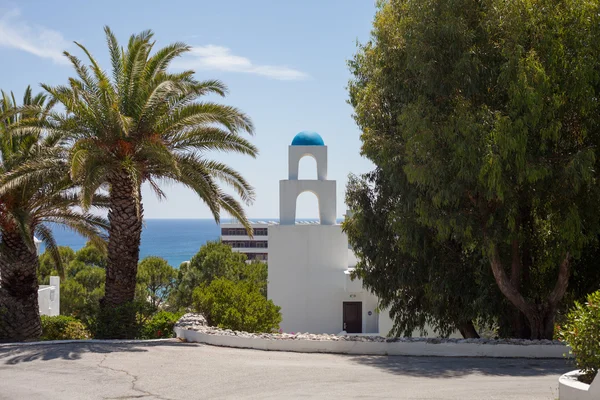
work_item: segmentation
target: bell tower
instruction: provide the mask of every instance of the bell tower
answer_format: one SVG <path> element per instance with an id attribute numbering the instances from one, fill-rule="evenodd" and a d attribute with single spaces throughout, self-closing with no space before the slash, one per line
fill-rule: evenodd
<path id="1" fill-rule="evenodd" d="M 296 135 L 288 149 L 288 180 L 280 180 L 280 225 L 295 225 L 297 199 L 300 194 L 307 191 L 312 192 L 318 198 L 320 225 L 334 225 L 336 221 L 336 181 L 327 179 L 327 147 L 319 134 L 315 132 L 303 131 Z M 317 180 L 298 180 L 299 161 L 306 156 L 312 157 L 316 160 L 317 170 Z"/>
<path id="2" fill-rule="evenodd" d="M 339 334 L 342 330 L 353 333 L 366 332 L 378 332 L 377 299 L 374 295 L 362 289 L 362 282 L 351 280 L 349 267 L 357 265 L 354 254 L 348 245 L 348 238 L 341 225 L 336 223 L 336 180 L 328 180 L 327 167 L 328 150 L 319 134 L 312 132 L 300 132 L 294 138 L 288 149 L 288 179 L 280 180 L 280 223 L 268 227 L 268 298 L 281 308 L 282 321 L 279 328 L 285 332 L 302 332 Z M 314 193 L 318 199 L 320 223 L 296 223 L 296 203 L 298 195 L 307 191 Z M 316 159 L 317 179 L 298 180 L 299 161 L 306 156 Z"/>

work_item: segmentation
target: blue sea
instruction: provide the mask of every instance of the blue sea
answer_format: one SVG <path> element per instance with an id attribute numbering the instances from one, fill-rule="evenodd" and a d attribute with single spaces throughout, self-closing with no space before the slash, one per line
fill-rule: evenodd
<path id="1" fill-rule="evenodd" d="M 140 250 L 140 259 L 150 255 L 159 256 L 167 260 L 169 264 L 177 268 L 182 262 L 187 261 L 196 254 L 202 245 L 208 241 L 220 239 L 220 226 L 211 219 L 191 219 L 187 220 L 181 219 L 146 219 L 143 227 Z M 67 246 L 77 250 L 85 245 L 86 239 L 73 232 L 57 226 L 53 228 L 54 235 L 59 246 Z"/>
<path id="2" fill-rule="evenodd" d="M 140 250 L 140 260 L 147 256 L 158 256 L 167 260 L 171 266 L 178 268 L 182 262 L 190 260 L 207 241 L 212 241 L 220 239 L 220 226 L 211 219 L 145 219 L 143 227 Z M 59 226 L 51 226 L 58 246 L 68 246 L 75 250 L 82 248 L 86 244 L 86 239 L 76 233 Z M 265 219 L 250 219 L 254 222 L 261 221 L 278 221 L 274 217 Z M 303 219 L 300 221 L 318 221 L 315 219 Z M 228 218 L 221 222 L 232 222 Z M 336 221 L 341 224 L 342 219 Z"/>

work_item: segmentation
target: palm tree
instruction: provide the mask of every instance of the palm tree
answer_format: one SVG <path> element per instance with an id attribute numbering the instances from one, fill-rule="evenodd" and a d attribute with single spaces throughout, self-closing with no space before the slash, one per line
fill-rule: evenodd
<path id="1" fill-rule="evenodd" d="M 237 171 L 220 162 L 205 158 L 208 151 L 235 152 L 256 157 L 257 149 L 239 134 L 253 132 L 253 126 L 248 116 L 233 107 L 198 99 L 207 94 L 225 95 L 227 88 L 217 80 L 197 81 L 192 70 L 174 73 L 167 70 L 172 60 L 191 49 L 183 43 L 175 43 L 153 52 L 153 32 L 147 31 L 131 36 L 126 48 L 120 47 L 111 29 L 105 28 L 112 68 L 111 77 L 104 71 L 86 48 L 75 42 L 85 54 L 89 62 L 88 66 L 68 52 L 64 53 L 75 69 L 76 77 L 70 78 L 67 86 L 43 86 L 53 99 L 65 107 L 65 115 L 55 116 L 57 129 L 72 145 L 69 160 L 71 178 L 81 186 L 81 201 L 84 208 L 90 206 L 92 197 L 98 190 L 107 189 L 110 201 L 108 217 L 109 221 L 108 259 L 105 295 L 101 302 L 101 310 L 117 310 L 127 313 L 124 307 L 132 302 L 134 298 L 143 213 L 141 186 L 146 181 L 160 198 L 166 197 L 160 186 L 160 182 L 178 182 L 193 190 L 208 207 L 217 223 L 223 210 L 250 228 L 241 203 L 237 198 L 223 191 L 219 183 L 232 187 L 240 201 L 248 205 L 254 200 L 254 190 Z M 104 336 L 130 337 L 134 315 L 129 312 L 127 317 Z M 103 323 L 109 324 L 114 312 Z"/>
<path id="2" fill-rule="evenodd" d="M 0 199 L 0 340 L 16 341 L 34 339 L 41 334 L 41 326 L 39 312 L 37 270 L 39 263 L 34 235 L 41 239 L 62 271 L 61 259 L 51 229 L 45 223 L 60 223 L 102 245 L 100 233 L 107 225 L 103 218 L 73 210 L 79 203 L 79 198 L 66 174 L 56 167 L 25 178 L 10 179 L 17 170 L 28 162 L 40 158 L 51 160 L 50 155 L 65 151 L 53 137 L 42 137 L 39 130 L 24 127 L 31 121 L 43 121 L 49 114 L 52 104 L 46 102 L 46 95 L 33 96 L 29 86 L 24 95 L 23 106 L 17 107 L 14 96 L 1 91 L 0 108 L 0 179 L 2 183 Z M 93 201 L 98 202 L 97 195 Z"/>

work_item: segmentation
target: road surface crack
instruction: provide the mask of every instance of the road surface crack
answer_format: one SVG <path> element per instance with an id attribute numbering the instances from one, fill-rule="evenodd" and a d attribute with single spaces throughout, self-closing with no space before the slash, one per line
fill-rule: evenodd
<path id="1" fill-rule="evenodd" d="M 137 387 L 137 383 L 140 378 L 126 370 L 114 368 L 102 364 L 107 360 L 108 354 L 105 354 L 103 358 L 97 365 L 100 368 L 106 369 L 115 372 L 120 372 L 125 374 L 131 378 L 131 390 L 140 393 L 139 395 L 129 396 L 107 397 L 103 397 L 107 400 L 112 400 L 129 399 L 136 398 L 153 397 L 160 400 L 171 400 L 171 399 L 160 396 Z"/>

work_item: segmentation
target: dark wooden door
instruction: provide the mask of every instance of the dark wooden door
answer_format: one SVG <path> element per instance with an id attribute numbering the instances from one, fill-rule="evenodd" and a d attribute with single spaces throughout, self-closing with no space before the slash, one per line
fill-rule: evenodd
<path id="1" fill-rule="evenodd" d="M 343 302 L 343 329 L 348 333 L 362 333 L 362 302 Z"/>

